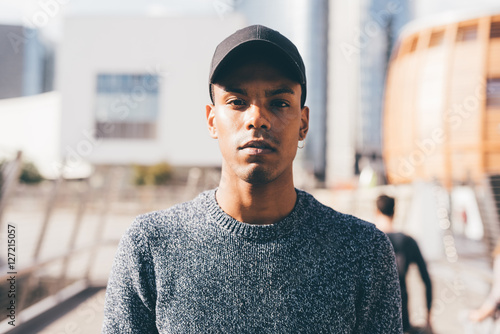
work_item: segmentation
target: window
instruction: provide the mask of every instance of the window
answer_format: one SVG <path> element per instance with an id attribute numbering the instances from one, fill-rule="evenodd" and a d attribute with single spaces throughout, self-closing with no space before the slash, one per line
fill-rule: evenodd
<path id="1" fill-rule="evenodd" d="M 496 21 L 498 22 L 491 22 L 490 31 L 490 37 L 491 39 L 496 38 L 500 38 L 500 21 Z"/>
<path id="2" fill-rule="evenodd" d="M 151 139 L 156 137 L 156 123 L 158 115 L 158 86 L 159 81 L 157 75 L 143 74 L 98 74 L 97 79 L 96 104 L 95 114 L 96 124 L 96 138 Z"/>
<path id="3" fill-rule="evenodd" d="M 500 78 L 492 78 L 487 81 L 487 96 L 486 105 L 489 107 L 500 107 Z"/>
<path id="4" fill-rule="evenodd" d="M 430 38 L 429 47 L 435 47 L 440 46 L 444 44 L 444 36 L 445 32 L 443 31 L 438 31 L 432 33 Z"/>
<path id="5" fill-rule="evenodd" d="M 458 42 L 471 41 L 476 39 L 477 37 L 477 25 L 470 25 L 468 26 L 463 26 L 458 28 L 456 40 Z"/>
<path id="6" fill-rule="evenodd" d="M 411 42 L 410 51 L 410 53 L 414 52 L 417 48 L 418 42 L 418 37 L 414 37 Z"/>

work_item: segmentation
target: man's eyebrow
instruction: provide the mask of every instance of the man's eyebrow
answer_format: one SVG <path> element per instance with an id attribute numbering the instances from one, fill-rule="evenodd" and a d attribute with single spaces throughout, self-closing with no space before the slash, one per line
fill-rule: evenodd
<path id="1" fill-rule="evenodd" d="M 247 95 L 247 91 L 244 89 L 236 87 L 227 86 L 222 88 L 225 92 L 231 93 L 235 93 L 243 95 Z"/>
<path id="2" fill-rule="evenodd" d="M 280 88 L 272 90 L 269 90 L 265 92 L 265 96 L 268 97 L 269 97 L 282 94 L 290 94 L 294 95 L 295 93 L 295 91 L 289 87 L 280 87 Z"/>

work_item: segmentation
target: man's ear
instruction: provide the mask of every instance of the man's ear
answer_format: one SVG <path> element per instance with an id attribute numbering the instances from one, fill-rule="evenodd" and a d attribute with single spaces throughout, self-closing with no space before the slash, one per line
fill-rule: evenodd
<path id="1" fill-rule="evenodd" d="M 304 106 L 301 111 L 301 124 L 299 132 L 299 140 L 304 140 L 306 137 L 309 127 L 309 108 L 306 106 Z"/>
<path id="2" fill-rule="evenodd" d="M 215 115 L 215 106 L 212 104 L 208 104 L 210 105 L 206 105 L 206 116 L 208 129 L 211 137 L 215 139 L 217 139 L 218 138 L 217 131 Z"/>

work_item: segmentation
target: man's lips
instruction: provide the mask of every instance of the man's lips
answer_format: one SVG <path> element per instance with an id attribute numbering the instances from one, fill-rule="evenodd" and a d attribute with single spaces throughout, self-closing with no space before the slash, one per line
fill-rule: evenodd
<path id="1" fill-rule="evenodd" d="M 271 153 L 276 151 L 276 149 L 270 144 L 267 141 L 263 140 L 251 140 L 242 145 L 239 149 L 253 155 L 256 154 L 266 154 Z"/>

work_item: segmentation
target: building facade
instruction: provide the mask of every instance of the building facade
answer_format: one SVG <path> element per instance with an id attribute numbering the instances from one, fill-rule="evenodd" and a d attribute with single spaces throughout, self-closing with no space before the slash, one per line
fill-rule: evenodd
<path id="1" fill-rule="evenodd" d="M 210 61 L 217 44 L 229 34 L 244 26 L 244 20 L 239 14 L 223 20 L 214 15 L 209 17 L 91 16 L 75 16 L 66 19 L 64 38 L 60 47 L 57 87 L 61 94 L 62 104 L 61 153 L 70 167 L 85 162 L 93 164 L 152 164 L 164 161 L 177 166 L 220 166 L 221 160 L 216 141 L 209 137 L 205 119 L 205 105 L 210 103 L 207 80 Z"/>
<path id="2" fill-rule="evenodd" d="M 390 65 L 387 83 L 387 95 L 384 120 L 384 155 L 389 180 L 393 183 L 404 183 L 416 180 L 438 180 L 449 186 L 454 183 L 481 182 L 485 176 L 500 173 L 500 15 L 487 11 L 478 13 L 459 12 L 416 22 L 408 26 L 402 34 Z"/>
<path id="3" fill-rule="evenodd" d="M 0 99 L 9 98 L 13 98 L 38 94 L 49 91 L 53 89 L 52 82 L 54 74 L 53 69 L 53 50 L 49 43 L 44 43 L 40 37 L 39 32 L 35 29 L 28 28 L 21 25 L 0 25 Z"/>
<path id="4" fill-rule="evenodd" d="M 386 0 L 366 0 L 344 1 L 337 0 L 329 2 L 328 62 L 327 137 L 327 164 L 326 177 L 328 186 L 339 187 L 352 187 L 357 185 L 362 170 L 369 170 L 374 176 L 369 183 L 384 183 L 384 167 L 382 159 L 382 111 L 384 100 L 384 86 L 390 54 L 402 26 L 412 18 L 413 12 L 411 1 L 405 0 L 390 1 Z"/>

